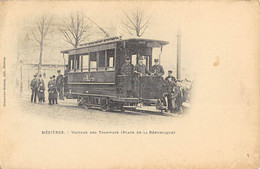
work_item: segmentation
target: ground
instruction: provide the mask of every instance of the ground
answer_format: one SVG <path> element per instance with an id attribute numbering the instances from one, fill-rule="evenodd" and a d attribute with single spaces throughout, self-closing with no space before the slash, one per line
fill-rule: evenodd
<path id="1" fill-rule="evenodd" d="M 29 114 L 38 115 L 39 117 L 48 118 L 54 120 L 56 119 L 74 122 L 78 122 L 98 125 L 99 124 L 105 124 L 107 123 L 111 125 L 133 125 L 141 123 L 152 123 L 162 121 L 168 121 L 177 116 L 184 116 L 181 114 L 175 115 L 171 113 L 162 113 L 154 107 L 145 107 L 139 108 L 134 111 L 127 110 L 124 112 L 115 112 L 117 111 L 109 112 L 104 112 L 99 109 L 85 109 L 81 107 L 78 107 L 77 102 L 75 99 L 58 100 L 58 104 L 50 105 L 46 102 L 41 104 L 37 103 L 31 103 L 29 94 L 22 96 L 18 100 L 21 105 L 21 109 L 24 113 Z M 147 111 L 140 111 L 145 109 Z"/>

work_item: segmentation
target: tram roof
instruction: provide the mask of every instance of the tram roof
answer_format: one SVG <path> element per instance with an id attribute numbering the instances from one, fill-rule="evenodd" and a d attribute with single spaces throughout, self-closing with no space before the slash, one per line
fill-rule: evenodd
<path id="1" fill-rule="evenodd" d="M 157 43 L 161 45 L 161 46 L 169 44 L 169 42 L 168 41 L 156 40 L 152 39 L 136 38 L 121 39 L 121 37 L 115 37 L 117 38 L 112 38 L 99 40 L 87 43 L 82 45 L 82 47 L 80 47 L 72 49 L 64 50 L 60 52 L 63 53 L 69 53 L 67 52 L 72 51 L 74 50 L 87 48 L 97 46 L 108 44 L 116 43 L 116 42 L 133 41 L 131 42 L 140 41 L 138 42 L 143 41 L 145 41 L 147 43 Z"/>

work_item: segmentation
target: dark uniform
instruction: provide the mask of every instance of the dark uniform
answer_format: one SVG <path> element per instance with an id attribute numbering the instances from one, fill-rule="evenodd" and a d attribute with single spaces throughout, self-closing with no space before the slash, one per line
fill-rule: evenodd
<path id="1" fill-rule="evenodd" d="M 173 98 L 173 94 L 174 86 L 176 86 L 175 80 L 176 80 L 174 76 L 170 75 L 168 75 L 165 80 L 166 86 L 166 90 L 167 90 L 166 94 L 168 105 L 168 111 L 169 109 L 172 113 L 173 111 L 173 106 L 172 102 Z"/>
<path id="2" fill-rule="evenodd" d="M 153 65 L 151 70 L 153 70 L 150 72 L 154 73 L 154 76 L 163 76 L 164 74 L 164 70 L 162 66 L 160 65 Z"/>
<path id="3" fill-rule="evenodd" d="M 131 63 L 125 63 L 122 65 L 121 72 L 122 75 L 131 76 L 133 75 L 134 67 Z"/>
<path id="4" fill-rule="evenodd" d="M 56 81 L 52 80 L 52 77 L 51 79 L 48 83 L 48 91 L 49 95 L 48 100 L 49 98 L 49 103 L 50 105 L 55 103 L 54 102 L 54 101 L 56 97 L 55 98 L 56 90 L 57 90 L 56 87 Z"/>
<path id="5" fill-rule="evenodd" d="M 159 76 L 160 77 L 164 75 L 164 70 L 162 66 L 158 64 L 156 64 L 152 66 L 151 71 L 154 75 L 155 76 Z M 154 62 L 157 63 L 160 61 L 158 59 L 154 59 Z"/>
<path id="6" fill-rule="evenodd" d="M 119 72 L 123 75 L 125 75 L 124 80 L 125 84 L 124 82 L 125 93 L 126 97 L 130 97 L 132 96 L 133 84 L 133 78 L 134 66 L 129 62 L 125 63 L 124 63 L 121 69 L 121 72 Z"/>
<path id="7" fill-rule="evenodd" d="M 147 68 L 146 65 L 142 64 L 143 65 L 139 64 L 136 64 L 135 68 L 134 66 L 134 71 L 142 75 L 142 76 L 145 75 L 150 74 L 150 73 Z"/>
<path id="8" fill-rule="evenodd" d="M 36 102 L 37 88 L 37 82 L 36 75 L 34 75 L 34 79 L 31 80 L 30 86 L 32 91 L 31 98 L 31 102 L 33 102 L 33 100 L 35 104 Z"/>
<path id="9" fill-rule="evenodd" d="M 175 85 L 173 89 L 172 100 L 173 98 L 172 102 L 173 104 L 172 103 L 174 110 L 175 110 L 179 111 L 182 103 L 181 100 L 181 91 L 180 87 L 176 85 L 176 87 Z"/>
<path id="10" fill-rule="evenodd" d="M 59 94 L 59 99 L 63 99 L 63 92 L 64 82 L 63 84 L 64 81 L 62 73 L 61 75 L 60 73 L 57 77 L 56 81 L 58 94 Z M 58 73 L 60 72 L 59 70 Z"/>
<path id="11" fill-rule="evenodd" d="M 169 75 L 164 79 L 167 80 L 170 78 L 172 79 L 172 82 L 173 80 L 175 84 L 176 82 L 176 80 L 174 76 L 170 75 Z"/>
<path id="12" fill-rule="evenodd" d="M 45 102 L 45 87 L 44 80 L 43 79 L 39 79 L 38 82 L 38 97 L 40 104 L 42 101 Z"/>
<path id="13" fill-rule="evenodd" d="M 53 75 L 53 85 L 55 89 L 53 95 L 54 99 L 53 100 L 53 105 L 55 100 L 55 102 L 57 105 L 58 103 L 57 99 L 58 101 L 58 96 L 57 85 L 55 77 L 55 75 Z"/>

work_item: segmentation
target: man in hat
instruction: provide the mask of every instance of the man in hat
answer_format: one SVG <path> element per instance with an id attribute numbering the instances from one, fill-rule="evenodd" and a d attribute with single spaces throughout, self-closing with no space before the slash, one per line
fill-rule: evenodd
<path id="1" fill-rule="evenodd" d="M 55 76 L 54 74 L 52 78 L 53 82 L 54 83 L 52 83 L 54 87 L 53 100 L 53 105 L 55 100 L 56 105 L 57 103 L 58 105 L 58 100 L 57 102 L 58 98 L 57 85 L 55 77 Z"/>
<path id="2" fill-rule="evenodd" d="M 54 88 L 52 77 L 51 75 L 50 80 L 48 83 L 48 90 L 49 96 L 48 94 L 49 105 L 53 104 L 52 103 L 53 98 Z"/>
<path id="3" fill-rule="evenodd" d="M 174 110 L 178 111 L 182 110 L 182 106 L 181 93 L 182 93 L 181 89 L 182 91 L 181 86 L 181 81 L 179 80 L 177 80 L 176 84 L 173 89 L 173 93 L 172 97 L 173 101 L 171 102 L 173 102 L 173 106 Z"/>
<path id="4" fill-rule="evenodd" d="M 172 78 L 173 81 L 176 82 L 176 78 L 172 75 L 173 71 L 171 70 L 168 71 L 168 76 L 164 79 L 167 80 L 170 78 Z"/>
<path id="5" fill-rule="evenodd" d="M 64 83 L 63 75 L 62 75 L 60 70 L 57 71 L 58 75 L 56 80 L 58 95 L 59 93 L 59 99 L 64 99 L 63 96 L 63 89 L 64 85 L 63 81 Z"/>
<path id="6" fill-rule="evenodd" d="M 131 76 L 133 75 L 134 66 L 130 63 L 130 59 L 128 56 L 126 59 L 126 62 L 122 65 L 121 69 L 121 73 L 122 75 Z"/>
<path id="7" fill-rule="evenodd" d="M 121 70 L 121 74 L 124 75 L 125 75 L 125 91 L 126 89 L 125 93 L 126 97 L 130 97 L 132 96 L 133 80 L 133 76 L 134 66 L 130 63 L 130 59 L 128 56 L 126 59 L 126 62 L 122 65 Z"/>
<path id="8" fill-rule="evenodd" d="M 33 102 L 33 100 L 35 104 L 36 102 L 37 88 L 37 78 L 36 80 L 37 75 L 32 76 L 34 77 L 31 81 L 30 85 L 32 92 L 31 98 L 31 102 Z"/>
<path id="9" fill-rule="evenodd" d="M 140 59 L 139 57 L 138 63 L 134 68 L 134 72 L 139 75 L 142 76 L 149 74 L 150 74 L 150 73 L 147 68 L 146 65 L 143 64 L 143 57 L 141 57 Z"/>
<path id="10" fill-rule="evenodd" d="M 44 90 L 45 92 L 45 86 L 43 78 L 42 80 L 42 76 L 40 73 L 38 81 L 38 88 L 37 93 L 38 91 L 37 95 L 38 93 L 38 99 L 40 103 L 45 102 L 45 95 Z"/>
<path id="11" fill-rule="evenodd" d="M 164 71 L 163 67 L 159 64 L 159 59 L 154 59 L 154 61 L 155 65 L 153 65 L 151 71 L 154 76 L 162 77 L 164 75 Z"/>
<path id="12" fill-rule="evenodd" d="M 165 80 L 166 86 L 166 91 L 167 91 L 165 96 L 167 97 L 168 106 L 168 110 L 172 111 L 170 112 L 173 113 L 173 108 L 174 110 L 172 102 L 173 100 L 173 91 L 174 87 L 176 84 L 176 80 L 174 76 L 172 76 L 172 72 L 170 69 L 168 72 L 168 75 Z"/>

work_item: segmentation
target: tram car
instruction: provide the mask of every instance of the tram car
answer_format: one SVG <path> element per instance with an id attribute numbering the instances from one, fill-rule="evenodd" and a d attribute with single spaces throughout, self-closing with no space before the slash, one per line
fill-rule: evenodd
<path id="1" fill-rule="evenodd" d="M 122 111 L 127 107 L 134 107 L 140 104 L 147 104 L 152 105 L 162 98 L 163 90 L 162 86 L 163 84 L 163 78 L 149 75 L 140 76 L 135 74 L 131 77 L 124 75 L 120 72 L 122 65 L 126 62 L 126 58 L 130 58 L 130 62 L 135 66 L 141 56 L 149 72 L 151 70 L 153 57 L 153 49 L 158 48 L 162 51 L 163 46 L 168 44 L 169 42 L 165 41 L 137 38 L 123 39 L 119 37 L 108 39 L 87 43 L 77 48 L 61 51 L 62 54 L 68 57 L 68 64 L 65 73 L 66 80 L 65 81 L 65 94 L 66 98 L 77 99 L 79 105 L 83 106 L 87 109 L 93 107 L 98 107 L 105 111 L 112 110 L 118 110 Z M 128 94 L 129 86 L 131 84 L 131 95 Z"/>

